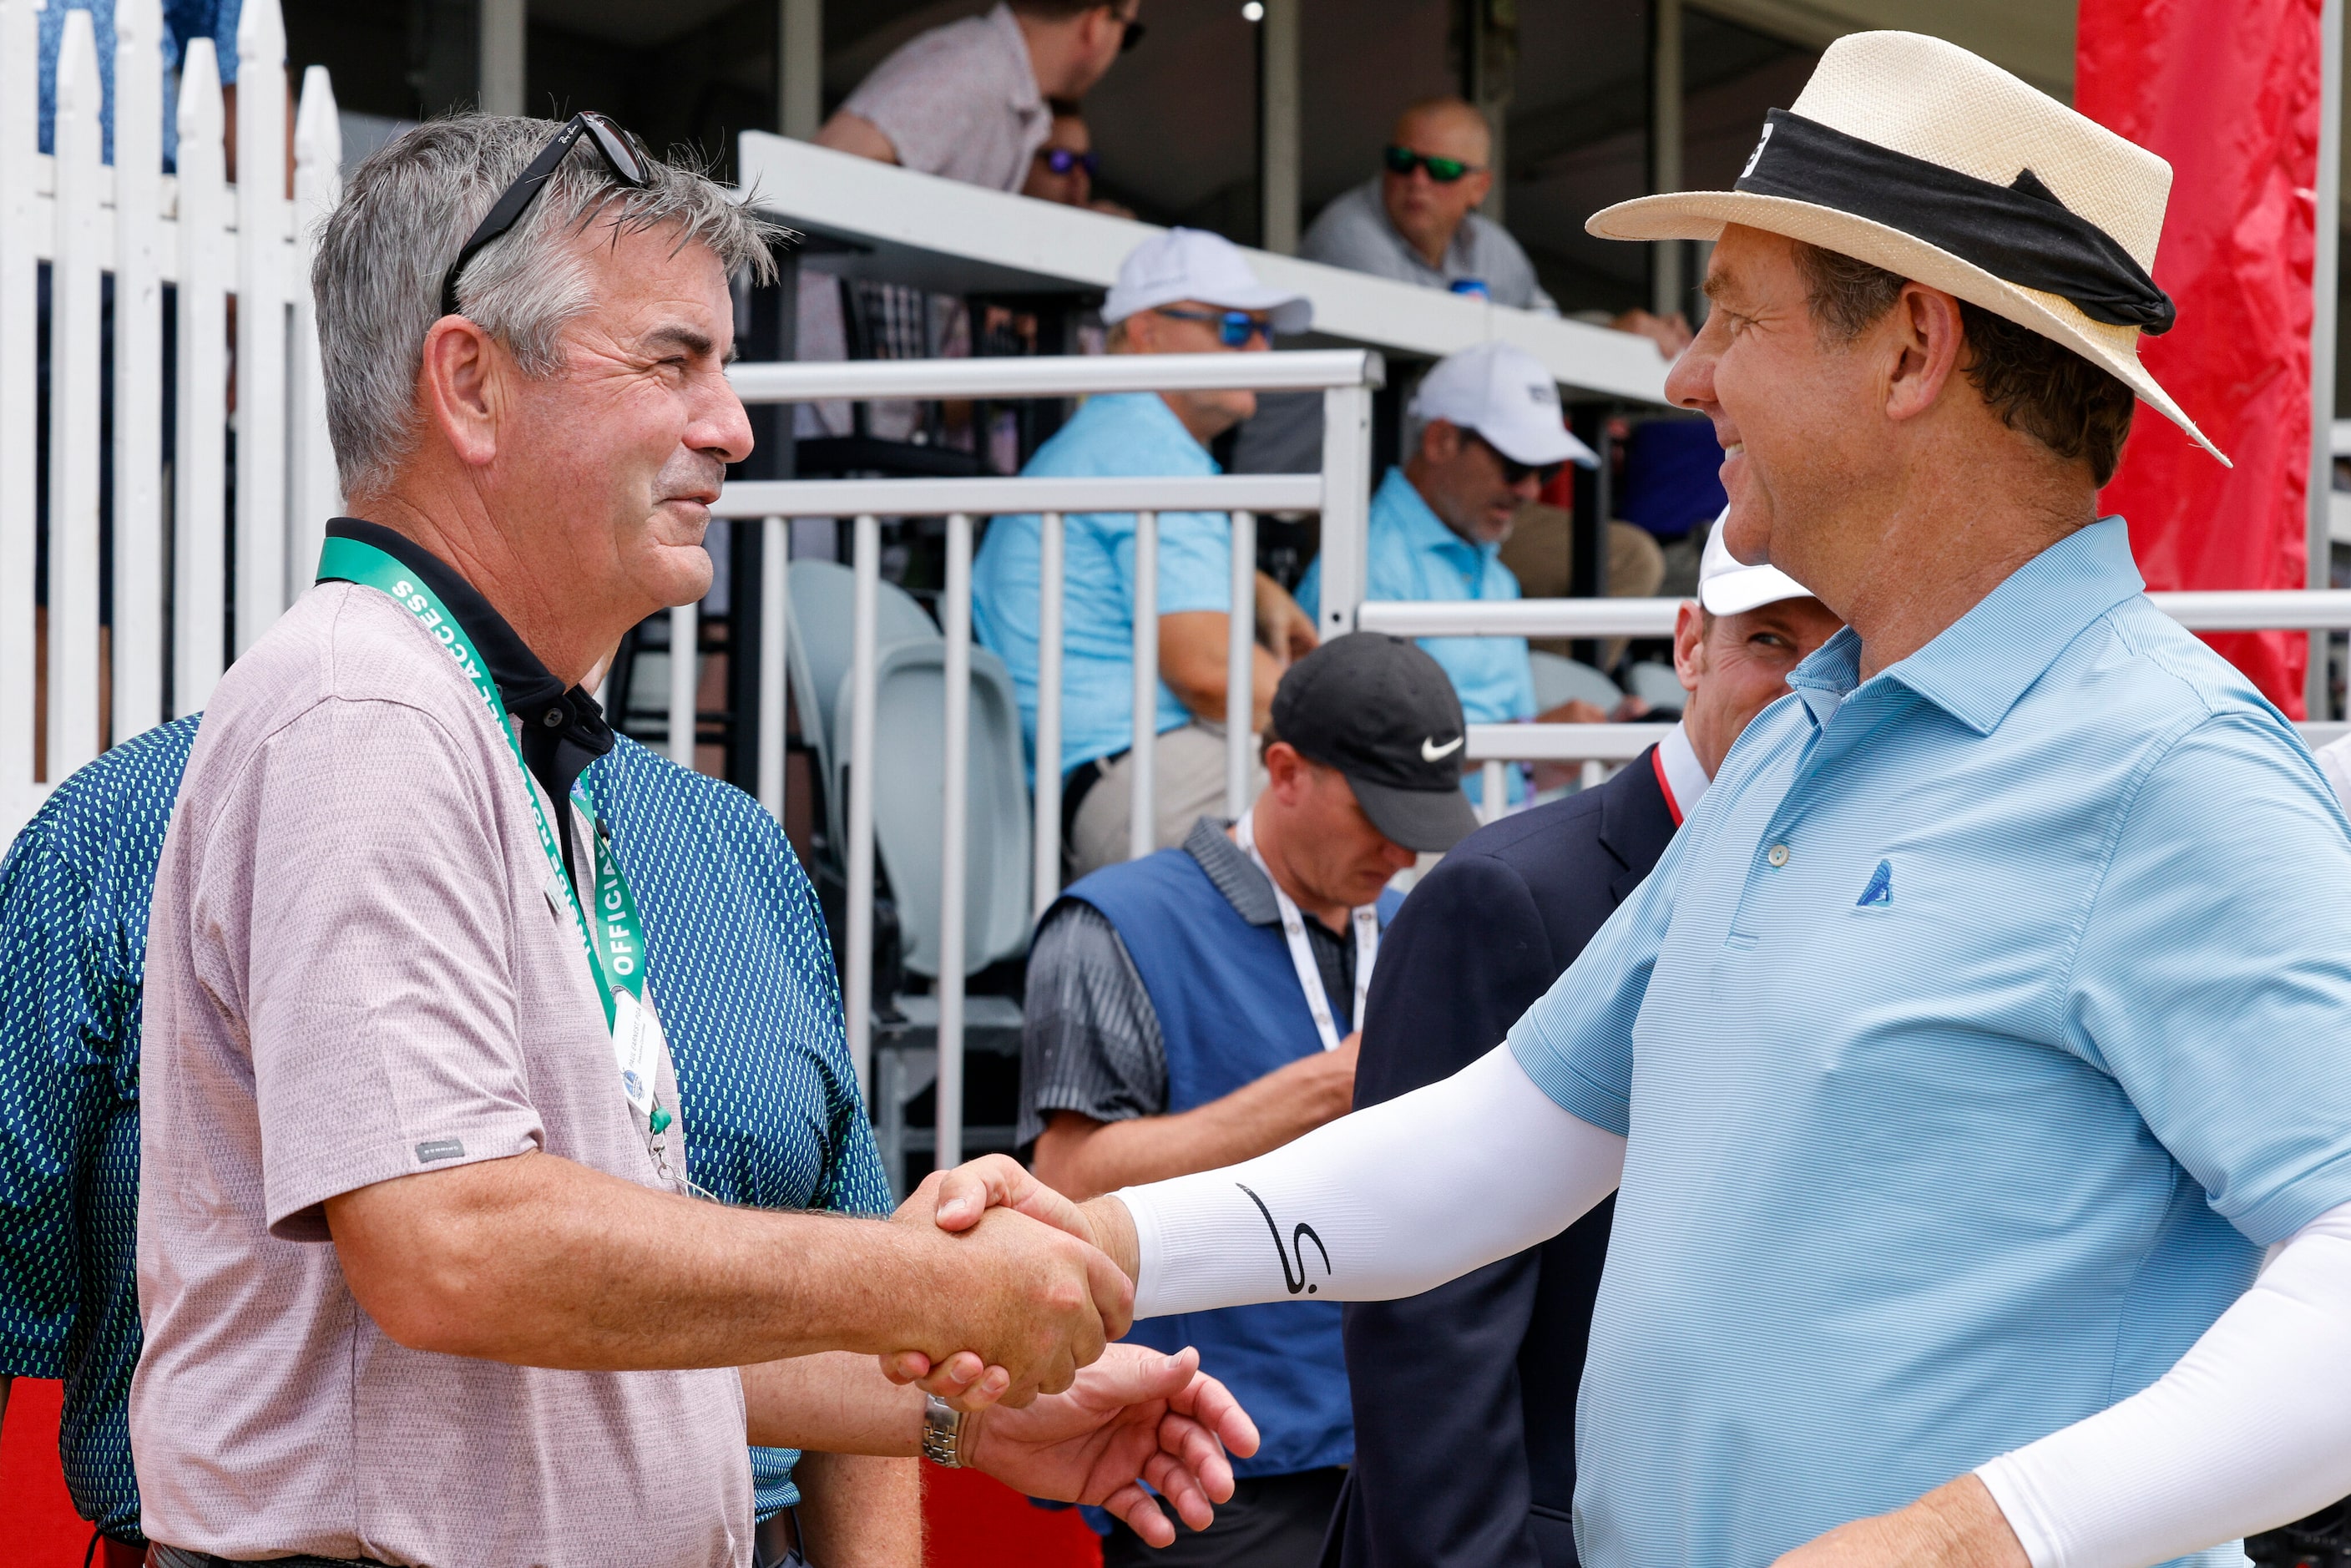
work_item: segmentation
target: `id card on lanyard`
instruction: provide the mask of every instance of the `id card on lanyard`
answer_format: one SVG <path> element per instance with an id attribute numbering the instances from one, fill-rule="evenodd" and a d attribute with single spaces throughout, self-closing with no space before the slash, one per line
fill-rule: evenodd
<path id="1" fill-rule="evenodd" d="M 601 838 L 593 844 L 595 918 L 586 917 L 496 687 L 455 617 L 413 572 L 389 553 L 357 539 L 329 537 L 323 547 L 317 580 L 340 580 L 374 589 L 392 599 L 448 653 L 487 707 L 494 726 L 509 745 L 549 869 L 546 895 L 568 921 L 582 946 L 611 1039 L 621 1091 L 633 1112 L 646 1118 L 649 1149 L 663 1177 L 674 1186 L 685 1186 L 667 1163 L 664 1134 L 674 1119 L 657 1099 L 656 1076 L 663 1038 L 644 994 L 644 951 L 638 911 L 616 856 Z"/>
<path id="2" fill-rule="evenodd" d="M 1336 1050 L 1342 1042 L 1320 972 L 1314 961 L 1300 908 L 1274 877 L 1256 845 L 1252 809 L 1244 812 L 1235 826 L 1235 841 L 1265 876 L 1273 892 L 1289 952 L 1324 1051 Z M 1365 1003 L 1380 938 L 1376 904 L 1356 907 L 1350 915 L 1356 956 L 1352 1016 L 1354 1030 L 1363 1028 Z"/>

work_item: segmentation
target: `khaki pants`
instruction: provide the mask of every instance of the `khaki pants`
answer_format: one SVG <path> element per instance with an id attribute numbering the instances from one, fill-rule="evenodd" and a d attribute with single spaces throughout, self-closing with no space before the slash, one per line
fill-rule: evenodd
<path id="1" fill-rule="evenodd" d="M 1154 848 L 1180 846 L 1199 816 L 1224 814 L 1226 777 L 1225 729 L 1223 725 L 1198 720 L 1156 736 L 1154 758 Z M 1106 765 L 1079 808 L 1064 851 L 1071 881 L 1128 858 L 1134 764 L 1129 753 Z M 1266 777 L 1252 747 L 1249 796 L 1253 801 Z"/>

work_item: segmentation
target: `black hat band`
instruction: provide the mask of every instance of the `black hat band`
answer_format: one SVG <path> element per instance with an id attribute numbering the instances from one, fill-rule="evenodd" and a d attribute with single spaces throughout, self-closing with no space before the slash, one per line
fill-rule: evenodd
<path id="1" fill-rule="evenodd" d="M 1780 109 L 1768 112 L 1763 136 L 1733 188 L 1739 192 L 1796 200 L 1867 219 L 1925 241 L 2011 284 L 2065 298 L 2092 320 L 2161 334 L 2177 319 L 2174 303 L 2119 243 L 2099 227 L 2070 211 L 2029 168 L 2005 187 L 1871 142 Z"/>

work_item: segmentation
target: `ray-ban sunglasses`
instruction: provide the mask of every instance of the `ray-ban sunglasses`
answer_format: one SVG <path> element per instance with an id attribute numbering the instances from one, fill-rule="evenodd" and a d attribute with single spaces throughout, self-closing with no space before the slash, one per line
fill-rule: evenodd
<path id="1" fill-rule="evenodd" d="M 1479 172 L 1479 166 L 1456 159 L 1423 154 L 1405 147 L 1391 144 L 1384 150 L 1384 164 L 1388 171 L 1401 177 L 1409 177 L 1416 167 L 1425 168 L 1432 181 L 1440 183 L 1451 183 L 1472 172 Z"/>
<path id="2" fill-rule="evenodd" d="M 493 204 L 444 274 L 441 292 L 442 315 L 460 314 L 456 287 L 465 269 L 477 253 L 517 225 L 567 154 L 584 136 L 603 160 L 616 181 L 633 189 L 645 189 L 653 183 L 647 160 L 631 136 L 602 113 L 583 110 L 572 116 Z"/>

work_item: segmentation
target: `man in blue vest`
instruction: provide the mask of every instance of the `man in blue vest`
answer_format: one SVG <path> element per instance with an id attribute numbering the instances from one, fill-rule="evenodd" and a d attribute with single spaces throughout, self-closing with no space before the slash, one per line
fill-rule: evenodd
<path id="1" fill-rule="evenodd" d="M 1020 1138 L 1041 1180 L 1077 1198 L 1230 1163 L 1277 1148 L 1349 1109 L 1362 1013 L 1381 931 L 1400 898 L 1384 885 L 1419 852 L 1448 849 L 1476 825 L 1458 782 L 1466 732 L 1459 700 L 1437 661 L 1406 640 L 1363 632 L 1333 640 L 1292 666 L 1278 685 L 1263 745 L 1268 788 L 1238 823 L 1202 818 L 1182 847 L 1101 870 L 1077 883 L 1045 915 L 1029 958 Z M 1275 1568 L 1314 1563 L 1354 1441 L 1337 1306 L 1314 1302 L 1171 1317 L 1136 1324 L 1132 1338 L 1154 1345 L 1192 1344 L 1254 1415 L 1264 1441 L 1213 1526 L 1149 1560 Z M 1140 1538 L 1118 1523 L 1104 1544 L 1107 1568 L 1145 1560 Z"/>

